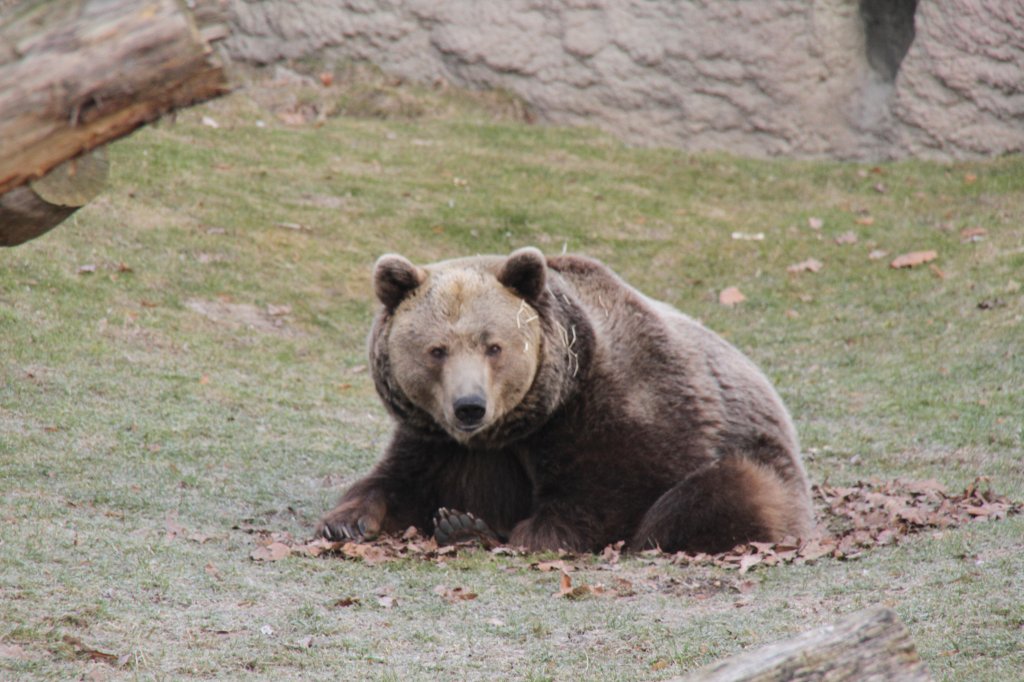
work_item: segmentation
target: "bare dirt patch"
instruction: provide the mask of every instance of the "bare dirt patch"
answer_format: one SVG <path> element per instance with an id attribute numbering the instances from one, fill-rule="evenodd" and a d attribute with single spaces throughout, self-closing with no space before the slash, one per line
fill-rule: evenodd
<path id="1" fill-rule="evenodd" d="M 234 329 L 245 329 L 267 334 L 290 337 L 299 335 L 294 327 L 289 323 L 290 307 L 269 305 L 264 308 L 249 304 L 218 300 L 191 299 L 186 302 L 186 307 L 221 325 Z"/>

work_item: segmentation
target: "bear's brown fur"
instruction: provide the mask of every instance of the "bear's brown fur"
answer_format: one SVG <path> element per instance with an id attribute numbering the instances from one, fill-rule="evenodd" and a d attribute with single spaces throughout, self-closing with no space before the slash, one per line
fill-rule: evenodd
<path id="1" fill-rule="evenodd" d="M 537 249 L 523 248 L 506 257 L 479 256 L 418 267 L 399 255 L 382 256 L 374 271 L 375 292 L 382 304 L 369 338 L 373 377 L 381 397 L 397 423 L 385 456 L 368 476 L 355 483 L 320 523 L 318 532 L 329 538 L 361 539 L 414 526 L 429 531 L 438 508 L 462 509 L 483 521 L 502 539 L 526 548 L 595 551 L 621 539 L 634 549 L 658 546 L 665 550 L 721 551 L 746 541 L 770 541 L 807 534 L 812 525 L 808 486 L 790 416 L 764 375 L 732 345 L 669 305 L 646 298 L 598 261 L 579 256 L 544 257 Z"/>

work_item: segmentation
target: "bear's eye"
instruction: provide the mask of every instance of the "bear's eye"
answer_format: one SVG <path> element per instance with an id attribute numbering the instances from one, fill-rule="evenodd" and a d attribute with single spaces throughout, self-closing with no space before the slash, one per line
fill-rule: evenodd
<path id="1" fill-rule="evenodd" d="M 429 353 L 434 359 L 441 360 L 445 359 L 448 355 L 448 351 L 445 347 L 441 346 L 437 346 L 430 348 Z"/>
<path id="2" fill-rule="evenodd" d="M 502 350 L 501 346 L 497 344 L 492 344 L 487 347 L 486 351 L 486 355 L 490 357 L 495 357 L 501 354 Z"/>

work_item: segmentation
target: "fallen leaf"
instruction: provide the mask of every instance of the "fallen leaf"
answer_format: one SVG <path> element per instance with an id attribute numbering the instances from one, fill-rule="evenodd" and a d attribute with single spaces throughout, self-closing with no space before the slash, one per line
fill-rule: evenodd
<path id="1" fill-rule="evenodd" d="M 267 545 L 259 547 L 251 553 L 251 559 L 255 561 L 277 561 L 288 557 L 291 553 L 291 548 L 287 545 L 281 542 L 273 542 Z"/>
<path id="2" fill-rule="evenodd" d="M 360 604 L 360 599 L 356 597 L 345 597 L 335 601 L 333 604 L 334 607 L 339 608 L 345 608 L 356 605 Z"/>
<path id="3" fill-rule="evenodd" d="M 449 588 L 444 585 L 439 585 L 434 588 L 434 593 L 441 597 L 445 601 L 453 604 L 462 601 L 468 601 L 477 599 L 478 595 L 476 593 L 468 591 L 461 587 Z"/>
<path id="4" fill-rule="evenodd" d="M 606 546 L 602 551 L 601 556 L 606 563 L 613 565 L 619 561 L 625 542 L 623 541 L 619 541 L 611 545 Z"/>
<path id="5" fill-rule="evenodd" d="M 341 553 L 348 557 L 361 559 L 366 563 L 370 565 L 375 565 L 396 557 L 389 556 L 386 549 L 377 544 L 365 543 L 346 542 L 341 546 Z"/>
<path id="6" fill-rule="evenodd" d="M 961 230 L 960 235 L 961 241 L 966 243 L 982 241 L 987 236 L 988 232 L 985 228 L 977 227 L 968 227 Z"/>
<path id="7" fill-rule="evenodd" d="M 293 549 L 301 551 L 312 557 L 316 557 L 323 553 L 340 550 L 343 543 L 331 541 L 321 537 Z"/>
<path id="8" fill-rule="evenodd" d="M 878 260 L 884 258 L 888 255 L 888 252 L 880 249 L 874 249 L 868 255 L 869 260 Z"/>
<path id="9" fill-rule="evenodd" d="M 660 671 L 665 669 L 669 667 L 670 663 L 667 659 L 659 659 L 651 665 L 651 671 Z"/>
<path id="10" fill-rule="evenodd" d="M 730 235 L 733 240 L 750 241 L 762 241 L 766 238 L 763 232 L 752 233 L 740 232 L 734 232 Z"/>
<path id="11" fill-rule="evenodd" d="M 404 532 L 401 537 L 401 539 L 407 541 L 416 539 L 418 537 L 419 533 L 418 529 L 413 525 L 408 527 Z"/>
<path id="12" fill-rule="evenodd" d="M 312 635 L 310 635 L 295 641 L 292 647 L 300 650 L 308 650 L 313 646 L 314 638 Z"/>
<path id="13" fill-rule="evenodd" d="M 883 183 L 879 182 L 874 185 L 873 188 L 877 193 L 884 194 L 888 193 L 888 186 Z"/>
<path id="14" fill-rule="evenodd" d="M 969 172 L 964 174 L 964 180 L 965 184 L 973 184 L 977 180 L 978 176 L 974 173 Z"/>
<path id="15" fill-rule="evenodd" d="M 212 563 L 207 563 L 204 568 L 204 572 L 209 576 L 217 580 L 221 580 L 220 570 Z"/>
<path id="16" fill-rule="evenodd" d="M 857 243 L 858 239 L 857 235 L 852 231 L 847 231 L 835 237 L 834 241 L 838 245 L 842 245 L 853 244 Z"/>
<path id="17" fill-rule="evenodd" d="M 933 250 L 927 250 L 925 251 L 919 251 L 903 254 L 894 259 L 889 265 L 893 268 L 911 268 L 935 260 L 938 256 L 937 252 Z"/>
<path id="18" fill-rule="evenodd" d="M 824 264 L 813 258 L 809 258 L 809 259 L 787 267 L 787 272 L 791 273 L 810 272 L 815 273 L 821 270 Z"/>
<path id="19" fill-rule="evenodd" d="M 202 125 L 216 129 L 220 128 L 219 123 L 214 119 L 208 116 L 203 116 L 201 120 Z"/>
<path id="20" fill-rule="evenodd" d="M 820 230 L 823 226 L 824 222 L 821 218 L 815 217 L 808 217 L 808 226 L 812 229 L 816 230 Z"/>
<path id="21" fill-rule="evenodd" d="M 385 609 L 389 609 L 393 608 L 396 604 L 395 598 L 388 596 L 380 596 L 377 601 L 378 605 Z"/>
<path id="22" fill-rule="evenodd" d="M 622 597 L 632 596 L 636 594 L 632 581 L 619 577 L 615 577 L 613 588 L 615 591 L 617 596 Z"/>
<path id="23" fill-rule="evenodd" d="M 572 591 L 572 582 L 571 578 L 567 573 L 563 571 L 560 578 L 560 586 L 559 593 L 555 596 L 563 596 L 568 593 Z"/>
<path id="24" fill-rule="evenodd" d="M 97 266 L 93 264 L 88 264 L 79 266 L 77 273 L 81 275 L 86 275 L 95 273 L 97 269 Z"/>
<path id="25" fill-rule="evenodd" d="M 287 125 L 294 126 L 299 126 L 306 123 L 306 118 L 302 113 L 294 112 L 279 112 L 277 115 L 280 120 Z"/>
<path id="26" fill-rule="evenodd" d="M 879 546 L 883 546 L 896 543 L 897 537 L 897 531 L 890 529 L 884 529 L 879 532 L 874 542 Z"/>
<path id="27" fill-rule="evenodd" d="M 120 657 L 114 654 L 99 650 L 85 644 L 79 638 L 65 634 L 62 638 L 63 642 L 71 646 L 74 650 L 76 655 L 82 657 L 95 661 L 103 662 L 117 666 L 123 665 L 127 661 L 127 657 Z"/>
<path id="28" fill-rule="evenodd" d="M 753 580 L 747 579 L 738 582 L 732 587 L 741 594 L 748 594 L 756 590 L 758 583 Z"/>
<path id="29" fill-rule="evenodd" d="M 577 599 L 587 595 L 591 592 L 591 588 L 585 584 L 574 586 L 571 578 L 568 573 L 562 571 L 560 578 L 558 591 L 551 596 L 558 598 Z"/>
<path id="30" fill-rule="evenodd" d="M 325 87 L 329 87 L 333 84 L 334 80 L 334 75 L 330 72 L 326 71 L 320 73 L 319 77 L 321 84 Z"/>
<path id="31" fill-rule="evenodd" d="M 855 221 L 856 224 L 864 226 L 868 226 L 873 225 L 875 221 L 874 217 L 868 215 L 859 216 Z"/>
<path id="32" fill-rule="evenodd" d="M 260 633 L 267 637 L 273 637 L 275 634 L 275 629 L 269 624 L 263 624 L 260 629 Z"/>
<path id="33" fill-rule="evenodd" d="M 732 286 L 721 291 L 719 295 L 719 304 L 732 307 L 746 300 L 746 296 L 736 287 Z"/>
<path id="34" fill-rule="evenodd" d="M 573 566 L 569 565 L 563 560 L 559 559 L 560 560 L 544 561 L 535 563 L 530 565 L 530 568 L 543 572 L 548 572 L 556 570 L 560 571 L 564 573 L 568 573 L 575 569 Z"/>
<path id="35" fill-rule="evenodd" d="M 760 553 L 744 555 L 740 560 L 739 565 L 739 572 L 741 575 L 746 573 L 751 568 L 762 562 L 764 559 L 764 555 Z"/>
<path id="36" fill-rule="evenodd" d="M 224 637 L 233 637 L 242 635 L 247 633 L 245 630 L 226 630 L 222 629 L 214 630 L 205 630 L 204 628 L 204 632 Z"/>

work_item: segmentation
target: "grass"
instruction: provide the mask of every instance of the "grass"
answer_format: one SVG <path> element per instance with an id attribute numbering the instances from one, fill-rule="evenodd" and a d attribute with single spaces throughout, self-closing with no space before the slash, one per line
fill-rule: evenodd
<path id="1" fill-rule="evenodd" d="M 356 678 L 379 679 L 664 679 L 878 602 L 897 609 L 936 679 L 1016 680 L 1024 664 L 1024 518 L 918 536 L 852 561 L 756 570 L 745 577 L 717 569 L 657 565 L 641 557 L 624 559 L 613 572 L 588 559 L 574 580 L 607 584 L 619 576 L 635 585 L 633 596 L 554 599 L 559 576 L 528 569 L 532 559 L 471 552 L 436 563 L 409 561 L 373 566 L 330 558 L 253 563 L 254 528 L 305 536 L 343 488 L 378 457 L 390 429 L 365 368 L 364 339 L 374 309 L 368 271 L 379 253 L 398 250 L 418 262 L 534 244 L 549 252 L 580 251 L 602 258 L 639 288 L 698 317 L 746 351 L 771 375 L 795 416 L 813 479 L 845 483 L 867 478 L 937 478 L 955 489 L 987 474 L 998 492 L 1024 500 L 1024 353 L 1020 342 L 1024 313 L 1024 160 L 1018 157 L 957 164 L 905 162 L 876 167 L 828 162 L 759 161 L 629 148 L 598 132 L 529 126 L 510 98 L 407 86 L 365 76 L 342 86 L 255 87 L 179 115 L 176 123 L 150 127 L 112 146 L 113 177 L 109 190 L 57 230 L 0 256 L 0 674 L 4 679 Z M 936 249 L 936 266 L 894 271 L 887 263 L 900 252 Z M 437 585 L 465 588 L 479 598 L 450 604 L 434 592 Z M 717 292 L 738 285 L 748 300 L 733 309 L 718 305 Z M 789 274 L 786 267 L 813 256 L 825 264 L 819 273 Z M 312 111 L 308 125 L 286 126 L 276 114 Z M 970 226 L 988 230 L 983 241 L 963 243 L 959 233 Z M 833 238 L 852 229 L 858 243 L 837 245 Z M 733 232 L 764 233 L 763 241 L 733 239 Z"/>

